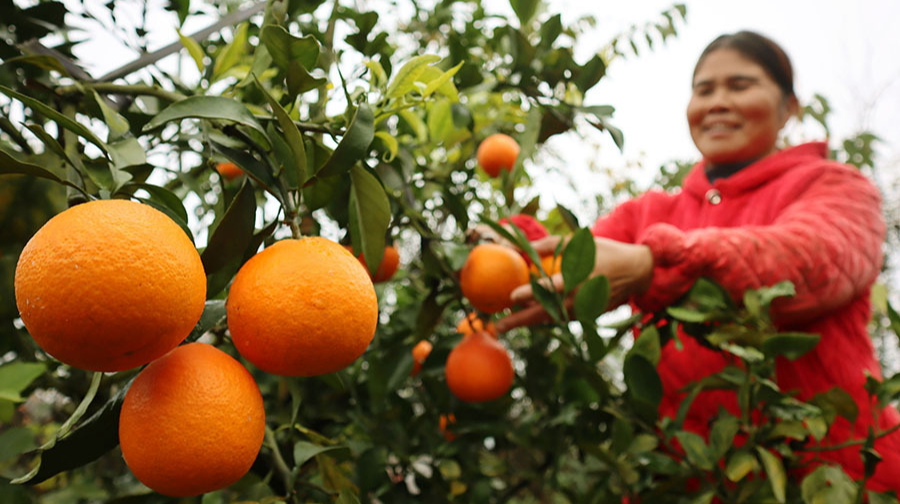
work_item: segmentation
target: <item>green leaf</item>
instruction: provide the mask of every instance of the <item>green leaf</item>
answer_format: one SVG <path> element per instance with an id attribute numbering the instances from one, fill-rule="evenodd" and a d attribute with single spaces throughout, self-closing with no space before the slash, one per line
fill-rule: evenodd
<path id="1" fill-rule="evenodd" d="M 689 462 L 698 467 L 704 470 L 711 470 L 714 462 L 710 456 L 703 438 L 697 434 L 687 431 L 678 431 L 675 435 L 682 447 Z"/>
<path id="2" fill-rule="evenodd" d="M 750 473 L 759 469 L 759 465 L 756 457 L 746 449 L 743 448 L 735 452 L 728 460 L 725 469 L 725 474 L 728 479 L 733 482 L 737 482 L 741 480 Z"/>
<path id="3" fill-rule="evenodd" d="M 210 143 L 215 151 L 217 151 L 233 162 L 246 173 L 279 197 L 280 193 L 273 192 L 277 185 L 276 181 L 268 165 L 262 162 L 244 150 L 234 149 L 212 140 Z"/>
<path id="4" fill-rule="evenodd" d="M 76 189 L 86 195 L 82 188 L 66 180 L 60 178 L 52 172 L 42 167 L 33 164 L 22 162 L 13 157 L 0 148 L 0 175 L 18 174 L 47 179 Z"/>
<path id="5" fill-rule="evenodd" d="M 95 90 L 92 94 L 102 113 L 105 122 L 109 130 L 109 135 L 107 141 L 111 142 L 122 137 L 129 132 L 129 122 L 117 112 L 108 106 L 105 99 L 99 95 Z"/>
<path id="6" fill-rule="evenodd" d="M 31 108 L 36 112 L 56 122 L 62 127 L 79 135 L 99 147 L 105 153 L 107 150 L 107 145 L 85 126 L 66 116 L 36 99 L 19 93 L 7 87 L 0 85 L 0 91 L 10 97 L 15 98 Z"/>
<path id="7" fill-rule="evenodd" d="M 781 504 L 785 503 L 787 478 L 785 470 L 781 460 L 777 456 L 761 446 L 757 446 L 756 451 L 768 477 L 773 493 L 777 502 Z"/>
<path id="8" fill-rule="evenodd" d="M 427 123 L 430 137 L 433 142 L 438 144 L 446 142 L 452 134 L 455 128 L 452 120 L 451 103 L 447 100 L 440 100 L 432 105 L 429 110 Z"/>
<path id="9" fill-rule="evenodd" d="M 298 441 L 294 446 L 294 464 L 295 470 L 299 468 L 308 461 L 319 454 L 332 450 L 346 448 L 343 446 L 321 446 L 305 441 Z"/>
<path id="10" fill-rule="evenodd" d="M 817 394 L 808 402 L 827 412 L 831 412 L 846 419 L 852 424 L 854 424 L 859 414 L 859 409 L 853 397 L 846 391 L 836 386 L 826 392 Z"/>
<path id="11" fill-rule="evenodd" d="M 526 27 L 534 16 L 537 10 L 539 4 L 539 0 L 510 0 L 510 3 L 520 22 L 521 27 Z"/>
<path id="12" fill-rule="evenodd" d="M 374 115 L 371 109 L 365 104 L 360 104 L 343 138 L 324 166 L 317 172 L 316 177 L 321 178 L 344 174 L 360 160 L 365 158 L 368 153 L 368 149 L 374 138 Z"/>
<path id="13" fill-rule="evenodd" d="M 30 485 L 36 485 L 58 474 L 87 464 L 95 460 L 118 445 L 118 426 L 120 409 L 126 393 L 131 384 L 130 381 L 97 411 L 66 436 L 37 450 L 40 455 L 39 465 L 29 474 L 16 480 L 15 483 L 26 483 Z"/>
<path id="14" fill-rule="evenodd" d="M 388 79 L 384 69 L 380 62 L 373 60 L 367 60 L 363 63 L 369 70 L 373 76 L 371 82 L 373 88 L 379 88 L 387 84 Z"/>
<path id="15" fill-rule="evenodd" d="M 414 84 L 424 70 L 424 67 L 435 62 L 440 61 L 441 57 L 436 55 L 422 55 L 414 57 L 405 63 L 399 70 L 389 85 L 386 92 L 386 98 L 397 98 L 406 94 L 411 91 L 416 89 Z"/>
<path id="16" fill-rule="evenodd" d="M 183 223 L 186 225 L 188 220 L 188 216 L 181 199 L 173 192 L 163 187 L 145 183 L 130 183 L 127 187 L 136 190 L 142 189 L 148 192 L 152 201 L 164 206 L 172 212 L 177 218 L 176 222 L 180 220 L 179 224 Z"/>
<path id="17" fill-rule="evenodd" d="M 384 131 L 375 131 L 375 137 L 379 138 L 385 145 L 388 150 L 381 159 L 386 163 L 391 163 L 396 156 L 399 150 L 399 143 L 395 137 L 388 132 Z"/>
<path id="18" fill-rule="evenodd" d="M 561 269 L 566 293 L 570 292 L 582 282 L 589 277 L 595 266 L 595 245 L 594 238 L 589 229 L 583 228 L 574 233 L 563 251 Z"/>
<path id="19" fill-rule="evenodd" d="M 659 332 L 655 326 L 648 326 L 643 329 L 638 337 L 634 340 L 634 344 L 627 355 L 640 355 L 646 359 L 655 366 L 659 363 L 661 356 L 661 350 Z"/>
<path id="20" fill-rule="evenodd" d="M 666 313 L 675 319 L 683 322 L 696 323 L 702 323 L 713 319 L 716 314 L 698 312 L 694 310 L 675 306 L 671 306 L 666 309 Z"/>
<path id="21" fill-rule="evenodd" d="M 442 72 L 439 77 L 427 83 L 426 87 L 422 94 L 426 98 L 442 87 L 451 82 L 452 77 L 457 73 L 464 63 L 465 62 L 461 62 L 445 72 Z M 441 94 L 447 95 L 447 91 Z M 452 95 L 448 97 L 452 99 Z M 458 101 L 458 98 L 453 101 Z"/>
<path id="22" fill-rule="evenodd" d="M 595 85 L 605 76 L 606 68 L 606 64 L 602 56 L 598 55 L 593 56 L 588 62 L 578 68 L 574 73 L 573 81 L 577 88 L 584 94 Z M 620 130 L 610 125 L 603 116 L 609 116 L 611 112 L 608 114 L 597 114 L 598 119 L 601 123 L 609 132 L 617 146 L 621 149 L 624 141 Z"/>
<path id="23" fill-rule="evenodd" d="M 193 96 L 171 104 L 154 117 L 143 127 L 142 131 L 147 132 L 163 125 L 168 122 L 188 118 L 200 118 L 210 120 L 223 120 L 245 125 L 250 127 L 265 135 L 265 130 L 252 113 L 241 103 L 235 99 L 217 96 Z"/>
<path id="24" fill-rule="evenodd" d="M 540 29 L 541 47 L 548 49 L 552 47 L 553 43 L 559 36 L 562 32 L 561 14 L 556 14 L 542 24 Z"/>
<path id="25" fill-rule="evenodd" d="M 236 65 L 247 51 L 248 33 L 249 23 L 244 23 L 240 24 L 234 33 L 232 41 L 225 46 L 217 55 L 213 68 L 212 81 L 215 81 L 222 77 L 226 72 Z"/>
<path id="26" fill-rule="evenodd" d="M 37 448 L 35 441 L 35 434 L 29 429 L 25 427 L 14 427 L 0 433 L 0 462 L 4 462 L 23 453 Z"/>
<path id="27" fill-rule="evenodd" d="M 11 362 L 0 366 L 0 399 L 3 399 L 15 402 L 21 402 L 24 400 L 20 395 L 31 383 L 46 371 L 46 365 L 41 363 Z"/>
<path id="28" fill-rule="evenodd" d="M 760 302 L 764 307 L 768 307 L 774 299 L 781 297 L 793 297 L 796 293 L 794 286 L 790 281 L 783 281 L 771 286 L 757 289 L 760 298 Z"/>
<path id="29" fill-rule="evenodd" d="M 853 504 L 856 500 L 857 484 L 838 467 L 832 466 L 821 466 L 804 478 L 801 484 L 801 494 L 805 504 Z"/>
<path id="30" fill-rule="evenodd" d="M 599 276 L 587 280 L 581 287 L 575 295 L 574 303 L 575 317 L 584 325 L 592 325 L 600 315 L 606 311 L 608 304 L 610 292 L 609 283 L 608 279 L 604 276 Z"/>
<path id="31" fill-rule="evenodd" d="M 576 215 L 567 208 L 561 205 L 562 204 L 557 204 L 556 210 L 558 211 L 567 227 L 574 232 L 581 228 Z"/>
<path id="32" fill-rule="evenodd" d="M 273 99 L 260 82 L 254 77 L 257 85 L 267 100 L 274 113 L 278 123 L 284 135 L 286 141 L 293 155 L 293 164 L 296 172 L 298 184 L 303 184 L 307 178 L 307 158 L 303 138 L 295 123 L 277 101 Z"/>
<path id="33" fill-rule="evenodd" d="M 360 504 L 360 501 L 358 497 L 351 489 L 347 488 L 342 488 L 338 497 L 334 504 Z"/>
<path id="34" fill-rule="evenodd" d="M 636 355 L 631 355 L 626 358 L 623 369 L 624 373 L 624 380 L 628 390 L 628 395 L 637 411 L 645 420 L 654 421 L 658 415 L 658 407 L 663 395 L 663 389 L 661 380 L 655 366 L 642 356 Z"/>
<path id="35" fill-rule="evenodd" d="M 324 85 L 328 80 L 325 78 L 312 76 L 306 68 L 296 60 L 290 62 L 287 71 L 286 79 L 289 93 L 291 97 L 293 97 Z"/>
<path id="36" fill-rule="evenodd" d="M 709 441 L 709 453 L 713 461 L 717 461 L 723 457 L 732 446 L 734 436 L 738 433 L 740 425 L 739 420 L 735 417 L 727 413 L 723 412 L 717 420 L 713 424 L 710 432 Z"/>
<path id="37" fill-rule="evenodd" d="M 266 47 L 274 62 L 284 70 L 288 70 L 292 61 L 296 61 L 305 69 L 311 69 L 315 67 L 318 61 L 320 52 L 320 45 L 317 39 L 312 35 L 307 35 L 303 37 L 296 37 L 287 32 L 282 26 L 270 25 L 262 29 L 260 39 Z"/>
<path id="38" fill-rule="evenodd" d="M 385 192 L 377 177 L 364 168 L 354 165 L 351 169 L 351 188 L 349 213 L 350 217 L 350 231 L 353 248 L 356 253 L 362 252 L 369 269 L 370 274 L 374 275 L 380 265 L 385 247 L 385 235 L 391 220 L 390 203 Z"/>
<path id="39" fill-rule="evenodd" d="M 182 44 L 187 50 L 189 54 L 193 59 L 197 67 L 201 74 L 205 71 L 205 67 L 203 60 L 205 55 L 199 43 L 193 38 L 183 35 L 180 30 L 176 28 L 176 31 Z"/>
<path id="40" fill-rule="evenodd" d="M 130 137 L 108 145 L 110 157 L 112 162 L 111 172 L 116 185 L 115 186 L 116 190 L 121 187 L 132 178 L 130 173 L 123 171 L 124 168 L 141 165 L 146 163 L 146 150 L 135 138 Z"/>
<path id="41" fill-rule="evenodd" d="M 880 493 L 872 491 L 867 491 L 866 494 L 869 504 L 900 504 L 897 498 L 887 493 Z"/>
<path id="42" fill-rule="evenodd" d="M 247 248 L 253 237 L 254 226 L 257 206 L 256 199 L 252 185 L 246 179 L 237 194 L 232 201 L 221 220 L 211 234 L 206 248 L 201 255 L 205 271 L 208 277 L 229 264 L 242 259 Z"/>
<path id="43" fill-rule="evenodd" d="M 423 143 L 428 140 L 428 126 L 414 110 L 405 109 L 400 111 L 399 115 L 407 124 L 415 134 L 418 142 Z"/>
<path id="44" fill-rule="evenodd" d="M 781 333 L 770 337 L 765 340 L 762 345 L 762 351 L 768 357 L 783 356 L 790 360 L 794 360 L 811 351 L 818 343 L 820 339 L 820 335 L 800 333 Z"/>

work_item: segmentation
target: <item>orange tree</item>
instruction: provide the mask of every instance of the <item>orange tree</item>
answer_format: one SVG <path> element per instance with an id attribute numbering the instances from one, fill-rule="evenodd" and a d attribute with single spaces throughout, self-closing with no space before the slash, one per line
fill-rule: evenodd
<path id="1" fill-rule="evenodd" d="M 680 304 L 643 319 L 639 314 L 609 326 L 597 326 L 609 292 L 604 278 L 589 279 L 594 241 L 561 206 L 554 222 L 573 234 L 559 265 L 569 292 L 579 286 L 572 315 L 563 309 L 561 297 L 536 285 L 537 296 L 555 318 L 552 324 L 498 336 L 475 333 L 463 348 L 489 348 L 490 359 L 470 352 L 452 371 L 466 384 L 479 382 L 474 362 L 500 362 L 505 348 L 514 372 L 511 391 L 486 402 L 465 402 L 450 393 L 444 371 L 448 356 L 464 337 L 455 328 L 475 311 L 462 294 L 458 273 L 468 257 L 465 233 L 475 222 L 485 222 L 541 264 L 521 235 L 494 224 L 494 218 L 537 211 L 539 201 L 517 201 L 517 189 L 531 184 L 525 165 L 549 137 L 589 125 L 608 132 L 619 146 L 623 135 L 610 124 L 611 106 L 584 103 L 583 95 L 603 78 L 607 63 L 627 47 L 664 42 L 674 34 L 686 11 L 677 4 L 646 25 L 617 35 L 602 52 L 577 63 L 572 52 L 590 18 L 565 26 L 546 1 L 511 0 L 513 18 L 489 14 L 478 1 L 396 2 L 361 11 L 342 1 L 293 0 L 219 7 L 182 0 L 168 2 L 181 24 L 197 16 L 222 16 L 209 27 L 155 52 L 146 51 L 146 36 L 159 21 L 147 5 L 132 30 L 118 26 L 116 8 L 110 4 L 111 26 L 143 54 L 135 61 L 100 77 L 87 74 L 73 57 L 67 24 L 100 22 L 83 8 L 70 12 L 56 0 L 19 5 L 3 0 L 0 36 L 0 224 L 0 494 L 5 502 L 341 502 L 580 502 L 863 502 L 897 502 L 895 496 L 867 493 L 835 466 L 801 467 L 806 452 L 831 448 L 817 445 L 837 417 L 855 418 L 856 407 L 840 389 L 802 403 L 775 385 L 773 359 L 797 357 L 817 343 L 816 335 L 776 333 L 767 314 L 772 299 L 793 293 L 790 284 L 747 293 L 739 305 L 712 283 L 701 280 Z M 111 373 L 91 373 L 56 362 L 37 345 L 19 317 L 14 290 L 15 265 L 28 239 L 54 214 L 94 199 L 137 200 L 166 214 L 199 246 L 206 279 L 206 309 L 184 342 L 207 342 L 242 362 L 261 390 L 266 415 L 264 441 L 248 473 L 230 487 L 176 501 L 147 489 L 128 471 L 119 449 L 119 411 L 140 368 Z M 321 234 L 353 249 L 374 277 L 390 242 L 403 252 L 400 270 L 378 286 L 378 328 L 364 355 L 340 371 L 313 377 L 286 377 L 264 372 L 239 355 L 226 319 L 226 301 L 236 274 L 258 251 L 286 238 Z M 707 440 L 681 428 L 682 418 L 658 419 L 657 408 L 663 390 L 654 365 L 678 325 L 708 345 L 733 355 L 742 363 L 693 385 L 688 398 L 710 388 L 734 390 L 743 398 L 741 417 L 720 413 Z M 492 179 L 476 165 L 476 146 L 495 132 L 512 136 L 521 148 L 514 164 Z M 260 304 L 250 283 L 240 293 L 247 303 L 276 308 L 270 323 L 307 319 L 289 299 L 304 295 L 294 291 Z M 890 404 L 900 390 L 895 378 L 867 384 L 874 400 Z M 179 50 L 199 74 L 191 85 L 163 58 Z M 878 462 L 873 433 L 858 444 L 869 475 Z M 153 450 L 140 428 L 128 430 L 129 450 Z M 316 324 L 315 331 L 345 330 L 346 319 L 335 316 Z M 162 409 L 141 408 L 140 424 L 164 423 Z M 150 470 L 176 479 L 186 472 L 156 460 Z M 312 262 L 308 278 L 329 282 L 334 277 Z M 886 320 L 900 328 L 900 319 L 885 300 Z M 320 303 L 313 286 L 301 305 Z M 191 437 L 181 423 L 162 430 Z M 241 442 L 222 435 L 213 442 L 225 445 Z M 632 328 L 640 326 L 642 336 L 630 345 Z M 353 295 L 337 296 L 353 310 Z M 272 283 L 292 288 L 276 275 Z"/>

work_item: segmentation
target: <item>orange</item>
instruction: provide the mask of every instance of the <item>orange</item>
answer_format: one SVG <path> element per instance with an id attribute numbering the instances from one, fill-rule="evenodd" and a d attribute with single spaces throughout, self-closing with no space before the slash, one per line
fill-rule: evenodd
<path id="1" fill-rule="evenodd" d="M 413 364 L 413 368 L 411 372 L 411 376 L 417 375 L 421 370 L 421 368 L 429 354 L 431 353 L 433 346 L 428 340 L 421 340 L 412 348 Z"/>
<path id="2" fill-rule="evenodd" d="M 366 350 L 374 335 L 378 319 L 378 304 L 373 284 L 366 271 L 357 259 L 341 245 L 321 237 L 309 237 L 298 240 L 285 240 L 278 242 L 252 257 L 237 273 L 226 302 L 227 321 L 236 349 L 247 359 L 263 371 L 284 376 L 313 376 L 339 371 L 353 362 Z"/>
<path id="3" fill-rule="evenodd" d="M 486 329 L 483 320 L 480 318 L 474 312 L 469 314 L 466 318 L 460 321 L 456 328 L 457 332 L 467 336 L 473 334 L 474 332 L 485 331 L 494 338 L 498 338 L 498 332 L 493 322 L 488 322 Z"/>
<path id="4" fill-rule="evenodd" d="M 488 313 L 495 313 L 511 306 L 510 294 L 513 290 L 521 285 L 528 283 L 529 275 L 527 264 L 521 256 L 511 248 L 496 244 L 487 243 L 476 246 L 470 253 L 461 271 L 460 283 L 463 294 L 477 310 Z"/>
<path id="5" fill-rule="evenodd" d="M 485 332 L 477 332 L 465 338 L 449 353 L 445 368 L 445 375 L 449 389 L 459 399 L 468 402 L 482 402 L 494 400 L 506 394 L 513 383 L 514 372 L 511 360 L 504 346 Z"/>
<path id="6" fill-rule="evenodd" d="M 399 265 L 399 254 L 397 249 L 391 245 L 385 247 L 382 259 L 374 275 L 369 274 L 373 281 L 377 283 L 386 281 L 393 277 L 397 270 Z M 357 256 L 357 258 L 368 272 L 368 267 L 362 253 Z M 349 251 L 353 253 L 352 247 L 346 246 Z"/>
<path id="7" fill-rule="evenodd" d="M 227 181 L 232 180 L 242 175 L 244 171 L 235 164 L 231 162 L 224 162 L 222 163 L 218 163 L 215 167 L 215 169 L 219 174 L 222 177 Z"/>
<path id="8" fill-rule="evenodd" d="M 476 155 L 478 163 L 489 176 L 494 177 L 499 176 L 501 170 L 511 171 L 518 157 L 520 150 L 518 143 L 511 137 L 501 133 L 497 133 L 489 136 L 482 141 L 478 147 Z"/>
<path id="9" fill-rule="evenodd" d="M 546 255 L 541 258 L 541 265 L 544 271 L 549 276 L 556 274 L 561 273 L 561 256 Z M 533 263 L 530 267 L 531 272 L 536 275 L 541 275 L 540 270 Z"/>
<path id="10" fill-rule="evenodd" d="M 191 332 L 203 312 L 206 295 L 206 278 L 199 254 L 183 229 L 163 213 L 149 206 L 126 200 L 99 200 L 75 206 L 53 217 L 30 239 L 19 258 L 15 275 L 15 296 L 19 312 L 26 327 L 39 346 L 55 358 L 71 366 L 92 371 L 114 372 L 141 366 L 173 349 Z"/>
<path id="11" fill-rule="evenodd" d="M 126 464 L 141 483 L 162 494 L 175 497 L 192 496 L 224 488 L 236 482 L 249 471 L 262 445 L 265 429 L 265 413 L 261 394 L 252 376 L 239 362 L 215 347 L 202 343 L 192 343 L 177 348 L 149 365 L 139 374 L 125 395 L 119 420 L 119 441 Z"/>
<path id="12" fill-rule="evenodd" d="M 448 429 L 448 425 L 456 423 L 456 419 L 455 414 L 451 413 L 448 415 L 441 414 L 439 418 L 439 429 L 441 433 L 445 438 L 448 442 L 452 442 L 456 438 L 456 434 Z"/>

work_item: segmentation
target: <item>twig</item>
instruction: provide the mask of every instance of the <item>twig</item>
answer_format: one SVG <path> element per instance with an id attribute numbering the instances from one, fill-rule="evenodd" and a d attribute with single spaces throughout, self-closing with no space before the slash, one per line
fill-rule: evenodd
<path id="1" fill-rule="evenodd" d="M 845 448 L 864 444 L 867 440 L 863 439 L 859 439 L 845 442 L 837 445 L 819 446 L 806 447 L 798 449 L 797 451 L 812 452 L 819 452 L 837 450 Z M 876 435 L 875 439 L 879 439 L 900 430 L 900 423 L 888 429 L 880 432 Z"/>

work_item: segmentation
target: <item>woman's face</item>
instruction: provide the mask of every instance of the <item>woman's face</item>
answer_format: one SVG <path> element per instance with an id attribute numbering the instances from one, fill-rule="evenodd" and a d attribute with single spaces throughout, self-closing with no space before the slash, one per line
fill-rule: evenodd
<path id="1" fill-rule="evenodd" d="M 795 97 L 785 98 L 781 89 L 762 67 L 733 49 L 723 48 L 709 53 L 698 68 L 694 77 L 692 88 L 692 96 L 687 109 L 687 117 L 693 141 L 707 162 L 716 165 L 749 161 L 760 158 L 775 151 L 777 136 L 789 117 L 797 112 L 797 102 Z"/>

